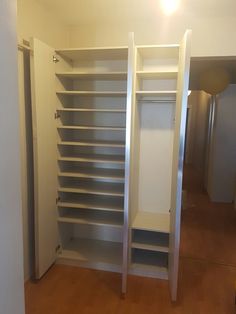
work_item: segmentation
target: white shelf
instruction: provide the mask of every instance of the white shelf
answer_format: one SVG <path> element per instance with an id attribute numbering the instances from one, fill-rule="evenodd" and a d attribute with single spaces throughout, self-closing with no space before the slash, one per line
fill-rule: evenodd
<path id="1" fill-rule="evenodd" d="M 169 251 L 169 235 L 165 233 L 154 232 L 139 230 L 133 230 L 132 235 L 132 240 L 131 247 L 134 248 L 146 250 L 150 251 L 163 252 L 168 253 Z"/>
<path id="2" fill-rule="evenodd" d="M 136 73 L 138 78 L 148 78 L 153 79 L 157 78 L 164 79 L 173 79 L 177 78 L 178 72 L 179 71 L 137 71 Z"/>
<path id="3" fill-rule="evenodd" d="M 170 232 L 170 217 L 169 213 L 155 213 L 140 211 L 138 212 L 137 212 L 136 216 L 132 225 L 132 229 L 143 230 L 159 232 L 168 233 Z"/>
<path id="4" fill-rule="evenodd" d="M 146 244 L 142 244 L 137 242 L 133 242 L 131 245 L 132 248 L 140 249 L 150 251 L 163 252 L 167 253 L 169 252 L 169 248 L 167 247 L 155 245 Z"/>
<path id="5" fill-rule="evenodd" d="M 112 196 L 123 197 L 124 195 L 124 193 L 110 190 L 106 190 L 92 189 L 88 189 L 69 187 L 59 187 L 58 190 L 60 192 L 69 193 L 73 193 L 90 194 L 97 195 Z"/>
<path id="6" fill-rule="evenodd" d="M 123 148 L 125 147 L 125 143 L 124 142 L 120 142 L 102 141 L 61 141 L 57 143 L 59 144 L 57 145 L 64 146 L 80 146 L 97 147 L 112 147 Z"/>
<path id="7" fill-rule="evenodd" d="M 161 58 L 170 59 L 178 58 L 179 52 L 179 47 L 181 47 L 177 44 L 172 44 L 174 45 L 143 45 L 137 46 L 137 50 L 143 59 L 154 59 Z"/>
<path id="8" fill-rule="evenodd" d="M 127 92 L 125 91 L 57 91 L 56 93 L 59 95 L 63 95 L 80 96 L 126 96 Z"/>
<path id="9" fill-rule="evenodd" d="M 87 267 L 97 269 L 113 271 L 121 271 L 122 259 L 122 244 L 117 242 L 105 241 L 89 239 L 76 238 L 73 239 L 65 245 L 63 245 L 62 251 L 58 254 L 59 262 L 77 264 L 83 267 Z"/>
<path id="10" fill-rule="evenodd" d="M 121 47 L 108 47 L 86 48 L 81 48 L 61 49 L 57 49 L 56 52 L 57 53 L 62 56 L 72 60 L 74 61 L 83 60 L 120 60 L 127 59 L 128 57 L 128 47 L 123 46 Z"/>
<path id="11" fill-rule="evenodd" d="M 76 169 L 69 171 L 62 171 L 58 173 L 58 176 L 62 177 L 66 177 L 85 178 L 99 179 L 104 180 L 102 179 L 109 180 L 124 181 L 124 171 L 115 169 L 97 168 L 81 168 L 76 170 Z"/>
<path id="12" fill-rule="evenodd" d="M 84 154 L 77 157 L 58 157 L 58 161 L 77 162 L 88 162 L 99 163 L 124 164 L 125 162 L 124 156 L 112 155 L 106 155 L 88 154 Z"/>
<path id="13" fill-rule="evenodd" d="M 64 183 L 63 186 L 58 187 L 58 191 L 61 192 L 71 193 L 90 194 L 97 195 L 112 196 L 123 197 L 124 195 L 124 189 L 123 184 L 118 184 L 104 183 L 98 182 L 100 183 L 89 182 L 77 183 L 74 182 L 70 183 Z"/>
<path id="14" fill-rule="evenodd" d="M 122 213 L 108 212 L 101 212 L 99 213 L 95 211 L 82 211 L 70 209 L 67 209 L 67 210 L 64 214 L 59 216 L 57 220 L 61 223 L 83 224 L 89 225 L 108 226 L 122 228 L 123 226 L 123 217 Z"/>
<path id="15" fill-rule="evenodd" d="M 83 79 L 102 80 L 126 80 L 127 78 L 127 72 L 59 72 L 55 74 L 59 77 L 74 79 Z"/>
<path id="16" fill-rule="evenodd" d="M 62 112 L 87 112 L 104 113 L 126 113 L 126 110 L 120 109 L 108 109 L 88 108 L 58 108 L 57 111 Z"/>
<path id="17" fill-rule="evenodd" d="M 168 254 L 161 252 L 146 251 L 138 249 L 132 249 L 132 262 L 130 266 L 130 273 L 137 275 L 163 279 L 168 279 Z"/>
<path id="18" fill-rule="evenodd" d="M 72 130 L 99 130 L 116 131 L 125 131 L 126 129 L 125 127 L 121 127 L 103 126 L 81 126 L 65 125 L 61 125 L 56 127 L 59 129 Z"/>
<path id="19" fill-rule="evenodd" d="M 138 276 L 142 276 L 146 277 L 155 278 L 166 280 L 168 280 L 168 268 L 166 267 L 162 267 L 150 265 L 146 265 L 137 263 L 132 263 L 130 266 L 129 270 L 129 274 L 130 274 Z"/>
<path id="20" fill-rule="evenodd" d="M 110 212 L 123 212 L 123 208 L 120 203 L 124 204 L 122 203 L 124 202 L 114 202 L 114 200 L 105 197 L 101 199 L 95 198 L 94 199 L 91 196 L 87 197 L 80 197 L 80 199 L 68 199 L 60 201 L 57 204 L 58 207 L 66 208 L 79 209 L 83 209 L 98 210 Z"/>

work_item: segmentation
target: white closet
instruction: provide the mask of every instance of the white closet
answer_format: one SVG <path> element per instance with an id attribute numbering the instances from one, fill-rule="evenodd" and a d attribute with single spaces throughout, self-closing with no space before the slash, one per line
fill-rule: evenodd
<path id="1" fill-rule="evenodd" d="M 180 45 L 154 46 L 136 46 L 131 32 L 128 47 L 116 47 L 65 49 L 54 49 L 36 39 L 32 39 L 31 46 L 33 52 L 31 60 L 32 102 L 34 161 L 35 234 L 36 278 L 40 278 L 54 262 L 118 272 L 122 273 L 122 292 L 125 293 L 128 273 L 165 279 L 169 279 L 172 299 L 176 299 L 177 285 L 183 155 L 188 86 L 190 52 L 189 43 L 191 31 L 187 31 Z"/>

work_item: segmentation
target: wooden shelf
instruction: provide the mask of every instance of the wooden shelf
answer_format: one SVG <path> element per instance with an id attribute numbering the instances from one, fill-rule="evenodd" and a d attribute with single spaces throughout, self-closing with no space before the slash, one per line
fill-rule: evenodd
<path id="1" fill-rule="evenodd" d="M 83 79 L 102 80 L 126 80 L 127 78 L 127 72 L 58 72 L 55 74 L 59 77 L 73 79 Z"/>
<path id="2" fill-rule="evenodd" d="M 126 113 L 126 110 L 120 109 L 108 109 L 88 108 L 58 108 L 57 111 L 60 112 L 87 112 L 104 113 Z"/>
<path id="3" fill-rule="evenodd" d="M 97 269 L 115 271 L 121 271 L 122 259 L 122 243 L 89 239 L 75 238 L 63 245 L 62 251 L 58 254 L 59 262 L 70 262 L 77 261 L 79 265 L 83 267 L 87 267 Z"/>
<path id="4" fill-rule="evenodd" d="M 85 126 L 63 125 L 59 125 L 61 126 L 57 126 L 57 129 L 78 130 L 95 130 L 118 131 L 125 131 L 126 129 L 125 127 L 121 127 L 105 126 Z"/>
<path id="5" fill-rule="evenodd" d="M 132 229 L 143 230 L 159 232 L 168 233 L 170 232 L 170 217 L 169 213 L 155 213 L 140 211 L 138 212 L 137 212 L 136 216 L 132 225 Z"/>
<path id="6" fill-rule="evenodd" d="M 153 79 L 157 78 L 162 79 L 176 79 L 178 74 L 178 71 L 137 71 L 136 73 L 139 78 Z"/>
<path id="7" fill-rule="evenodd" d="M 57 49 L 56 52 L 57 53 L 62 56 L 66 58 L 74 61 L 83 60 L 121 60 L 125 59 L 125 61 L 128 57 L 128 47 L 124 46 L 120 47 L 108 47 L 86 48 L 81 48 L 61 49 Z"/>
<path id="8" fill-rule="evenodd" d="M 127 92 L 125 91 L 57 91 L 56 93 L 59 95 L 63 95 L 80 96 L 126 96 Z"/>
<path id="9" fill-rule="evenodd" d="M 123 226 L 123 216 L 121 211 L 121 213 L 109 212 L 102 212 L 98 213 L 95 211 L 87 211 L 87 210 L 82 212 L 77 210 L 70 210 L 68 209 L 65 214 L 59 216 L 57 220 L 61 223 L 83 224 L 89 225 L 108 226 L 122 228 Z"/>
<path id="10" fill-rule="evenodd" d="M 102 141 L 61 141 L 57 143 L 59 144 L 57 145 L 64 146 L 80 146 L 97 147 L 108 147 L 121 148 L 125 148 L 125 144 L 124 142 L 120 142 Z"/>
<path id="11" fill-rule="evenodd" d="M 58 161 L 77 162 L 84 162 L 103 163 L 108 163 L 123 164 L 125 163 L 125 159 L 124 156 L 115 155 L 109 155 L 87 154 L 79 155 L 81 156 L 75 157 L 58 157 Z"/>
<path id="12" fill-rule="evenodd" d="M 68 183 L 62 183 L 60 187 L 58 187 L 58 191 L 61 192 L 71 193 L 90 194 L 97 195 L 112 196 L 123 197 L 124 195 L 124 188 L 123 184 L 117 184 L 98 182 L 85 182 L 79 183 L 72 182 Z"/>
<path id="13" fill-rule="evenodd" d="M 63 171 L 58 173 L 58 176 L 63 177 L 68 177 L 83 178 L 87 178 L 105 180 L 112 180 L 124 182 L 124 172 L 123 170 L 100 168 L 81 168 L 79 169 L 72 169 L 69 171 Z"/>

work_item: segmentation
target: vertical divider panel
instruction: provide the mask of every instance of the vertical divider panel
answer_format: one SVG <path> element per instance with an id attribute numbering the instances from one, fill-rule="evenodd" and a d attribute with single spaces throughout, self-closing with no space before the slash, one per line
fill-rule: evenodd
<path id="1" fill-rule="evenodd" d="M 54 49 L 36 39 L 32 39 L 31 44 L 33 51 L 30 62 L 31 74 L 32 108 L 33 138 L 34 178 L 34 199 L 35 241 L 35 275 L 36 279 L 40 279 L 49 268 L 56 261 L 56 250 L 58 246 L 57 215 L 56 204 L 57 192 L 56 140 L 55 107 L 56 98 L 55 89 L 55 65 L 53 61 Z"/>
<path id="2" fill-rule="evenodd" d="M 190 47 L 191 31 L 187 30 L 182 41 L 180 46 L 179 59 L 177 89 L 174 135 L 173 153 L 172 172 L 171 195 L 170 227 L 170 243 L 169 266 L 169 278 L 171 297 L 174 302 L 177 298 L 178 270 L 179 260 L 180 225 L 181 210 L 183 163 L 184 151 L 185 133 L 186 123 L 187 103 L 189 80 L 190 58 Z"/>
<path id="3" fill-rule="evenodd" d="M 135 52 L 134 37 L 134 33 L 129 33 L 128 58 L 128 65 L 127 88 L 126 116 L 126 137 L 125 160 L 125 185 L 124 208 L 124 215 L 123 238 L 123 256 L 122 279 L 122 293 L 125 294 L 127 286 L 128 258 L 129 242 L 129 222 L 130 198 L 131 180 L 132 170 L 131 172 L 132 144 L 132 138 L 133 116 L 133 110 L 135 99 L 135 89 L 134 85 L 135 75 Z"/>

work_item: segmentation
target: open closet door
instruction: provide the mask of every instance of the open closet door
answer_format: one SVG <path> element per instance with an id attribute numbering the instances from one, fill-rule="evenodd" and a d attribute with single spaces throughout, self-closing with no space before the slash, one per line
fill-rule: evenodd
<path id="1" fill-rule="evenodd" d="M 179 262 L 179 253 L 180 233 L 182 192 L 183 163 L 186 121 L 187 104 L 189 80 L 190 58 L 190 47 L 191 31 L 187 30 L 185 34 L 180 46 L 179 59 L 177 89 L 174 135 L 173 153 L 172 172 L 171 195 L 170 227 L 170 242 L 169 265 L 169 277 L 171 297 L 174 302 L 177 298 L 178 270 Z"/>
<path id="2" fill-rule="evenodd" d="M 55 65 L 53 61 L 54 49 L 34 38 L 31 42 L 32 51 L 30 64 L 31 70 L 32 115 L 33 133 L 34 174 L 34 209 L 35 231 L 35 275 L 36 279 L 40 279 L 54 262 L 56 257 L 56 247 L 58 246 L 57 223 L 57 214 L 56 207 L 57 189 L 56 140 L 55 105 L 56 98 L 55 91 Z"/>

